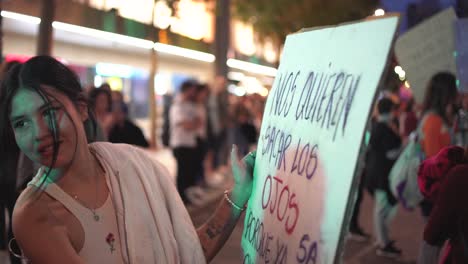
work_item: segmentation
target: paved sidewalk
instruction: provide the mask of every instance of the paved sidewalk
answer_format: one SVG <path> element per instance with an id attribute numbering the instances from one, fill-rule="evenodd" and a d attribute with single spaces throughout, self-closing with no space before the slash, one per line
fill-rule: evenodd
<path id="1" fill-rule="evenodd" d="M 361 243 L 348 240 L 345 246 L 343 264 L 415 264 L 419 245 L 423 230 L 424 222 L 418 211 L 412 212 L 408 212 L 400 209 L 391 227 L 391 237 L 396 241 L 396 245 L 403 250 L 403 254 L 402 258 L 398 260 L 381 257 L 376 256 L 375 251 L 374 241 Z M 212 262 L 214 264 L 227 264 L 242 263 L 240 243 L 242 234 L 244 218 L 239 221 L 232 235 L 224 247 Z M 365 195 L 362 206 L 361 224 L 366 231 L 372 234 L 372 218 L 373 201 L 370 196 Z M 214 204 L 196 212 L 191 214 L 195 225 L 197 226 L 207 219 L 211 213 L 215 208 Z"/>

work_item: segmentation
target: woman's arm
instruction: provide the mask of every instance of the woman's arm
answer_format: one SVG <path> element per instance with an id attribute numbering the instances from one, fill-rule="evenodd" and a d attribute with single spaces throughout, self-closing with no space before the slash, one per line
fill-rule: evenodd
<path id="1" fill-rule="evenodd" d="M 198 235 L 207 261 L 210 262 L 219 251 L 225 243 L 234 229 L 239 218 L 240 217 L 249 198 L 252 190 L 252 177 L 255 158 L 255 153 L 250 153 L 241 161 L 238 160 L 237 153 L 237 148 L 233 147 L 231 158 L 232 168 L 235 181 L 235 185 L 231 192 L 226 193 L 224 198 L 211 218 L 197 230 Z"/>
<path id="2" fill-rule="evenodd" d="M 23 252 L 26 258 L 31 262 L 35 264 L 60 264 L 64 263 L 75 264 L 84 264 L 84 262 L 75 251 L 68 237 L 66 228 L 52 215 L 46 205 L 42 205 L 37 201 L 33 201 L 27 205 L 21 206 L 17 206 L 14 211 L 13 220 L 13 229 L 16 240 Z"/>
<path id="3" fill-rule="evenodd" d="M 197 230 L 198 236 L 200 240 L 201 245 L 206 258 L 207 262 L 210 262 L 215 256 L 226 242 L 236 225 L 238 220 L 241 215 L 242 211 L 235 208 L 228 203 L 226 199 L 223 199 L 220 203 L 217 209 L 211 218 Z"/>

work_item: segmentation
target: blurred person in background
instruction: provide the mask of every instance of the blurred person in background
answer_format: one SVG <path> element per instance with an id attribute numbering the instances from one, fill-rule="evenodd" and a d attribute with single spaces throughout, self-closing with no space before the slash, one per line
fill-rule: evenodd
<path id="1" fill-rule="evenodd" d="M 230 121 L 228 96 L 226 84 L 227 85 L 226 77 L 221 76 L 217 76 L 213 84 L 212 89 L 208 97 L 208 114 L 207 118 L 209 125 L 211 141 L 210 147 L 212 151 L 213 155 L 212 163 L 213 171 L 217 173 L 222 172 L 227 168 L 225 166 L 228 160 L 228 155 L 230 146 L 227 141 L 227 126 Z"/>
<path id="2" fill-rule="evenodd" d="M 102 84 L 97 88 L 108 91 L 110 93 L 112 93 L 112 91 L 111 87 L 109 83 L 104 83 Z"/>
<path id="3" fill-rule="evenodd" d="M 163 146 L 169 147 L 170 145 L 170 109 L 174 98 L 172 94 L 166 94 L 162 96 L 163 108 L 163 112 L 162 117 L 163 121 L 161 139 Z"/>
<path id="4" fill-rule="evenodd" d="M 377 106 L 378 114 L 375 125 L 372 127 L 366 164 L 366 178 L 367 186 L 373 195 L 375 203 L 374 212 L 374 227 L 378 245 L 375 253 L 380 256 L 395 258 L 401 256 L 401 250 L 394 246 L 394 242 L 389 237 L 389 228 L 390 224 L 397 212 L 397 201 L 390 190 L 389 175 L 391 169 L 398 157 L 401 149 L 401 140 L 398 129 L 394 121 L 396 115 L 397 107 L 389 98 L 384 97 L 378 101 Z"/>
<path id="5" fill-rule="evenodd" d="M 97 88 L 92 84 L 88 84 L 90 85 L 85 85 L 87 86 L 83 87 L 85 93 L 89 95 L 91 92 L 92 91 Z"/>
<path id="6" fill-rule="evenodd" d="M 468 200 L 468 161 L 468 145 L 464 148 L 457 146 L 444 147 L 437 155 L 426 160 L 422 163 L 418 173 L 419 179 L 425 179 L 423 184 L 425 197 L 433 202 L 434 206 L 424 231 L 424 242 L 436 249 L 433 251 L 426 251 L 418 263 L 425 264 L 439 263 L 444 264 L 463 264 L 468 263 L 468 208 L 464 202 Z M 445 245 L 441 259 L 439 255 L 440 249 Z"/>
<path id="7" fill-rule="evenodd" d="M 131 121 L 128 117 L 128 109 L 127 105 L 123 102 L 115 101 L 113 105 L 114 124 L 109 133 L 109 141 L 113 143 L 124 143 L 142 147 L 144 148 L 148 148 L 149 144 L 145 138 L 141 129 Z"/>
<path id="8" fill-rule="evenodd" d="M 195 100 L 196 106 L 196 114 L 200 121 L 200 125 L 196 132 L 196 158 L 197 170 L 191 173 L 195 173 L 195 185 L 186 189 L 186 195 L 188 200 L 195 205 L 201 205 L 204 201 L 206 193 L 204 188 L 206 185 L 206 177 L 212 172 L 211 166 L 207 166 L 207 160 L 209 149 L 209 123 L 207 119 L 207 99 L 209 92 L 209 88 L 207 84 L 196 84 L 196 96 Z"/>
<path id="9" fill-rule="evenodd" d="M 200 121 L 200 125 L 197 130 L 197 145 L 198 153 L 197 155 L 199 159 L 198 163 L 199 167 L 197 171 L 197 184 L 204 184 L 205 176 L 205 167 L 204 165 L 208 150 L 208 133 L 209 123 L 207 117 L 207 100 L 209 93 L 209 88 L 207 84 L 198 84 L 197 87 L 196 103 L 197 115 Z"/>
<path id="10" fill-rule="evenodd" d="M 454 75 L 450 73 L 442 72 L 434 75 L 430 81 L 426 90 L 421 121 L 421 127 L 422 137 L 420 140 L 422 148 L 425 158 L 429 158 L 437 154 L 444 147 L 451 145 L 453 138 L 453 133 L 452 129 L 456 113 L 456 109 L 455 105 L 458 94 L 456 86 L 456 79 Z M 427 201 L 423 201 L 421 205 L 422 213 L 425 218 L 429 217 L 433 205 Z"/>
<path id="11" fill-rule="evenodd" d="M 455 144 L 460 146 L 464 146 L 468 145 L 468 93 L 465 93 L 461 95 L 461 106 L 458 112 L 458 113 L 455 126 Z"/>
<path id="12" fill-rule="evenodd" d="M 404 105 L 404 109 L 400 115 L 399 122 L 400 135 L 401 135 L 403 142 L 405 145 L 407 141 L 409 136 L 412 132 L 416 130 L 418 122 L 418 120 L 414 107 L 414 98 L 410 98 Z"/>
<path id="13" fill-rule="evenodd" d="M 250 150 L 252 145 L 257 142 L 257 131 L 252 121 L 252 117 L 251 113 L 245 105 L 241 103 L 236 108 L 234 115 L 236 119 L 234 130 L 234 143 L 239 147 L 239 152 L 243 155 L 247 154 Z"/>
<path id="14" fill-rule="evenodd" d="M 203 124 L 200 116 L 198 116 L 197 103 L 197 83 L 193 80 L 187 80 L 181 84 L 180 92 L 176 97 L 170 109 L 169 117 L 170 121 L 170 145 L 177 163 L 177 177 L 176 175 L 177 188 L 182 199 L 185 204 L 191 203 L 186 194 L 186 190 L 190 187 L 196 185 L 196 173 L 200 167 L 198 154 L 197 141 L 200 129 Z"/>
<path id="15" fill-rule="evenodd" d="M 116 102 L 125 102 L 124 97 L 122 93 L 123 92 L 117 91 L 111 91 L 111 98 L 113 103 Z"/>
<path id="16" fill-rule="evenodd" d="M 98 126 L 97 127 L 97 132 L 96 141 L 107 141 L 111 127 L 113 126 L 114 121 L 114 117 L 112 113 L 112 98 L 110 90 L 105 87 L 108 87 L 104 85 L 99 88 L 94 89 L 90 92 L 89 97 L 90 102 L 92 111 L 95 115 Z"/>
<path id="17" fill-rule="evenodd" d="M 458 93 L 456 86 L 456 78 L 452 73 L 444 72 L 439 72 L 432 77 L 426 89 L 423 105 L 422 115 L 420 123 L 422 137 L 420 141 L 423 153 L 426 159 L 433 157 L 442 149 L 452 144 L 454 137 L 452 129 L 456 114 L 456 104 Z M 419 255 L 419 263 L 429 255 L 433 255 L 441 249 L 428 244 L 423 240 L 420 246 Z M 433 203 L 425 198 L 420 204 L 422 215 L 426 221 L 432 213 Z"/>
<path id="18" fill-rule="evenodd" d="M 261 126 L 262 122 L 264 109 L 266 100 L 266 97 L 263 97 L 257 94 L 255 94 L 251 97 L 253 101 L 252 113 L 253 117 L 252 118 L 252 122 L 256 129 L 258 135 L 261 131 Z"/>

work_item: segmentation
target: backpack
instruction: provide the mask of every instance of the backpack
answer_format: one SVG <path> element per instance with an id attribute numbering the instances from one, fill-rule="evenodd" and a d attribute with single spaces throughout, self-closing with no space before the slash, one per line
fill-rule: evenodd
<path id="1" fill-rule="evenodd" d="M 403 206 L 405 208 L 409 210 L 413 209 L 419 205 L 423 198 L 418 186 L 417 175 L 419 166 L 423 160 L 424 156 L 417 132 L 414 132 L 410 135 L 408 144 L 404 148 L 404 149 L 390 171 L 389 178 L 390 188 L 394 196 Z"/>
<path id="2" fill-rule="evenodd" d="M 422 126 L 427 117 L 427 113 L 423 118 L 415 131 L 410 134 L 408 143 L 407 143 L 399 157 L 394 164 L 390 172 L 389 177 L 390 189 L 395 198 L 402 204 L 404 208 L 411 210 L 418 206 L 423 199 L 423 196 L 419 190 L 418 181 L 418 173 L 419 167 L 425 156 L 420 142 L 423 137 Z"/>
<path id="3" fill-rule="evenodd" d="M 442 149 L 434 156 L 427 159 L 420 165 L 418 173 L 418 184 L 422 194 L 424 198 L 434 203 L 437 199 L 440 187 L 442 184 L 443 180 L 450 170 L 456 166 L 465 163 L 464 148 L 457 146 L 450 146 Z"/>

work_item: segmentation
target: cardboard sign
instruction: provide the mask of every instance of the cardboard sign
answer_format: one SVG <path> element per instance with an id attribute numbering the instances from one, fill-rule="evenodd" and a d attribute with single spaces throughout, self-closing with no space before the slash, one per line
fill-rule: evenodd
<path id="1" fill-rule="evenodd" d="M 354 179 L 361 143 L 375 93 L 385 67 L 398 23 L 398 17 L 388 17 L 371 21 L 349 24 L 289 35 L 286 40 L 279 69 L 265 107 L 254 172 L 254 189 L 247 209 L 242 237 L 243 263 L 333 263 L 339 261 L 350 214 L 354 203 L 354 194 L 357 187 Z"/>
<path id="2" fill-rule="evenodd" d="M 457 20 L 455 28 L 456 32 L 456 55 L 457 75 L 459 82 L 459 90 L 465 93 L 468 93 L 468 18 L 464 18 L 466 19 L 461 19 Z"/>
<path id="3" fill-rule="evenodd" d="M 426 88 L 430 80 L 435 73 L 442 71 L 447 71 L 456 74 L 456 68 L 455 59 L 453 55 L 455 50 L 454 37 L 454 24 L 456 20 L 456 15 L 452 7 L 437 14 L 418 25 L 397 39 L 395 46 L 395 53 L 400 64 L 406 73 L 406 77 L 410 83 L 416 102 L 421 103 L 423 102 Z"/>

